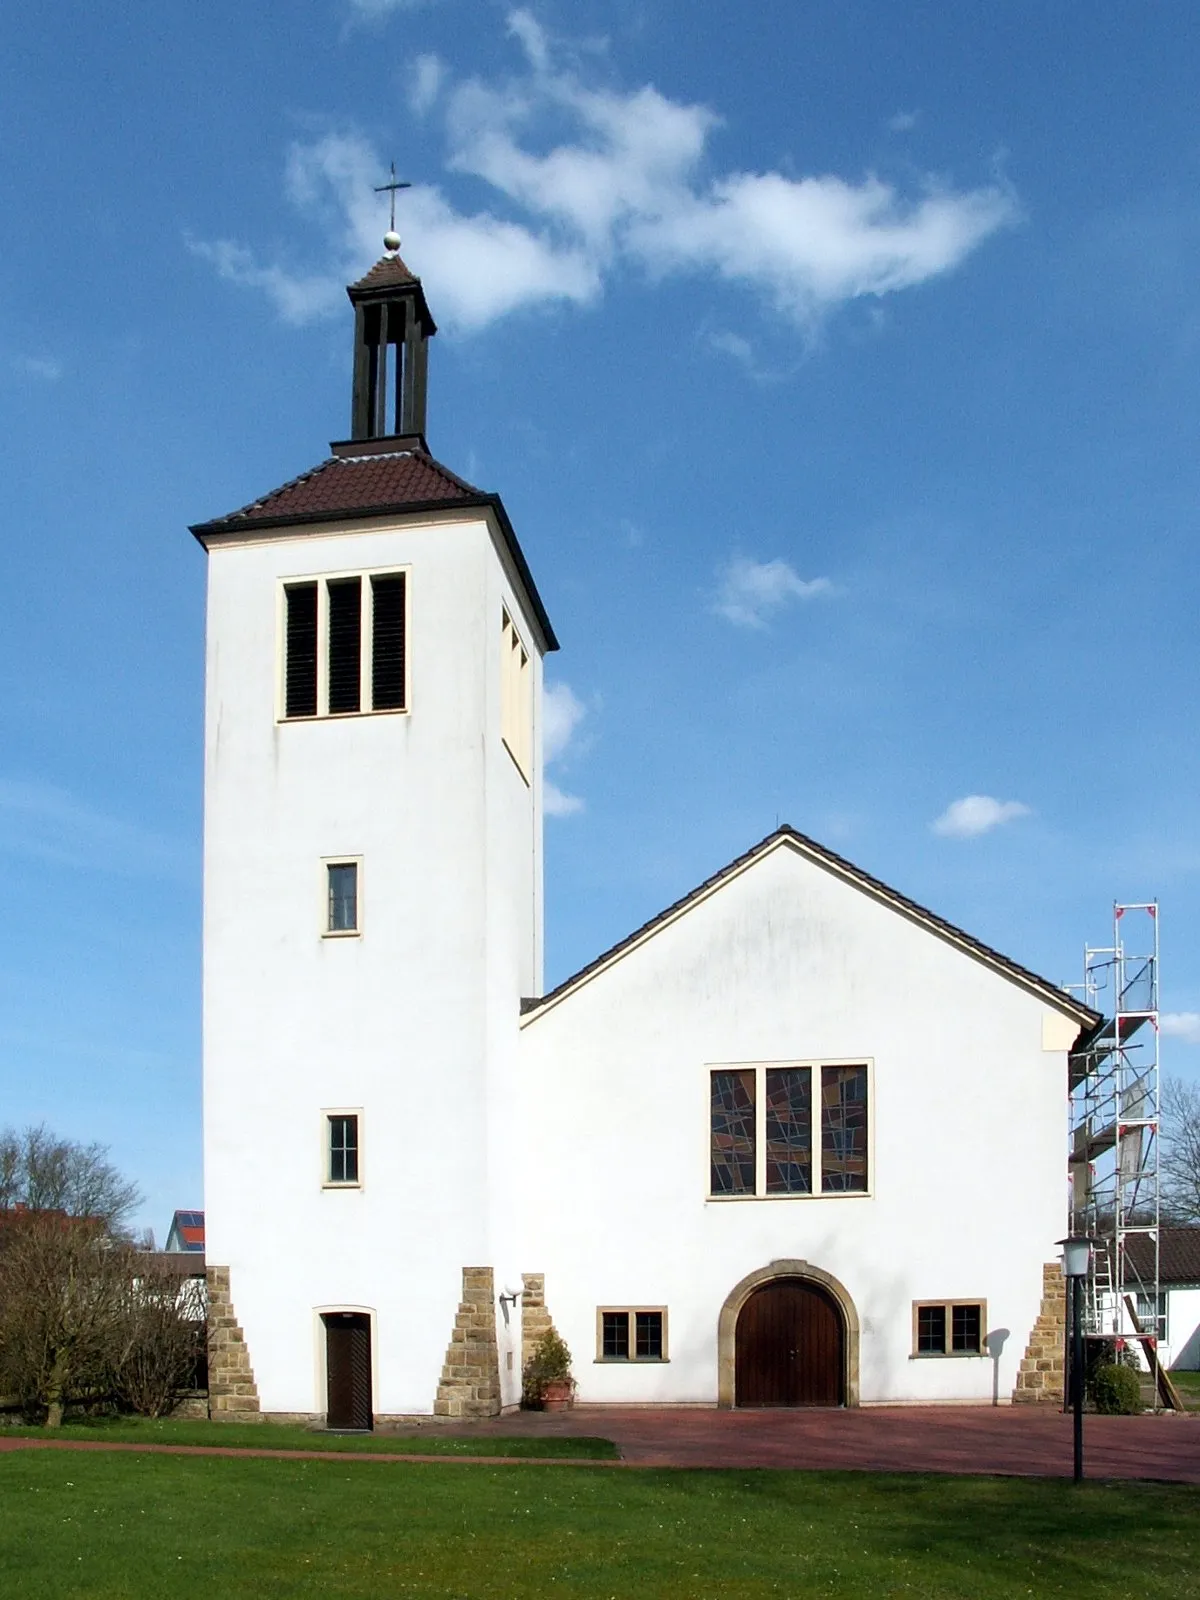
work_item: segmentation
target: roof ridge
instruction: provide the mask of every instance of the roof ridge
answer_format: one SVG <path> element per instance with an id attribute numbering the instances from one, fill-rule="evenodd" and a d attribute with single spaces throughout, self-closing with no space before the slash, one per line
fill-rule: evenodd
<path id="1" fill-rule="evenodd" d="M 731 877 L 775 843 L 790 840 L 827 867 L 924 924 L 1006 972 L 1011 977 L 1048 995 L 1057 997 L 1076 1014 L 1090 1017 L 1094 1026 L 1102 1020 L 1099 1014 L 1038 974 L 995 949 L 788 824 L 780 826 L 543 995 L 521 1000 L 521 1012 L 529 1015 L 564 997 L 566 992 L 595 973 L 722 882 Z"/>

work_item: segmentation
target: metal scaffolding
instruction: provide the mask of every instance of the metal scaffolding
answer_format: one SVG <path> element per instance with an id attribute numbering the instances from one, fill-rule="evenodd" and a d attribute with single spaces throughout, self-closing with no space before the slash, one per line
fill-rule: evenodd
<path id="1" fill-rule="evenodd" d="M 1072 1232 L 1088 1234 L 1095 1242 L 1087 1299 L 1087 1328 L 1091 1336 L 1138 1338 L 1152 1371 L 1156 1369 L 1155 1350 L 1166 1334 L 1165 1311 L 1159 1278 L 1160 1189 L 1159 1180 L 1160 1083 L 1159 1064 L 1159 923 L 1157 902 L 1114 905 L 1112 946 L 1085 949 L 1082 997 L 1106 1018 L 1070 1060 L 1070 1161 Z"/>

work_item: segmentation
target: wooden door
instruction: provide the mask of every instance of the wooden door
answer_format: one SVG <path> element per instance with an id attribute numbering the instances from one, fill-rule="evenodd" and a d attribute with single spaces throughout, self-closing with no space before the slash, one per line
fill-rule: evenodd
<path id="1" fill-rule="evenodd" d="M 796 1277 L 769 1281 L 751 1294 L 739 1313 L 735 1335 L 735 1405 L 740 1406 L 838 1406 L 844 1403 L 844 1327 L 842 1313 L 829 1293 L 814 1283 Z"/>
<path id="2" fill-rule="evenodd" d="M 325 1313 L 327 1385 L 327 1427 L 341 1429 L 370 1430 L 373 1424 L 370 1318 L 363 1313 Z"/>

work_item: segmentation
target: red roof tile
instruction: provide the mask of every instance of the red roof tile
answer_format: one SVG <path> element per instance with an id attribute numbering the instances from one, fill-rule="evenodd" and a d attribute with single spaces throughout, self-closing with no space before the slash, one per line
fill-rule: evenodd
<path id="1" fill-rule="evenodd" d="M 393 512 L 439 504 L 480 503 L 482 493 L 419 449 L 388 454 L 378 453 L 330 458 L 310 471 L 228 515 L 198 525 L 192 530 L 200 535 L 306 520 L 328 520 L 340 515 Z"/>
<path id="2" fill-rule="evenodd" d="M 358 291 L 390 288 L 420 283 L 420 279 L 413 274 L 398 254 L 383 256 L 365 276 L 350 286 L 351 292 Z"/>

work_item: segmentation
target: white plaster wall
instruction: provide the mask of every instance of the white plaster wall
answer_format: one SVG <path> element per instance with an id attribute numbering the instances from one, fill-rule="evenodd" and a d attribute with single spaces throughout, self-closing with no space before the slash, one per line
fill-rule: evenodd
<path id="1" fill-rule="evenodd" d="M 861 1401 L 1008 1400 L 1041 1297 L 1043 1262 L 1053 1260 L 1065 1226 L 1065 1053 L 1043 1050 L 1044 1003 L 783 844 L 523 1029 L 521 1101 L 525 1183 L 520 1239 L 525 1269 L 545 1271 L 547 1305 L 572 1350 L 582 1399 L 601 1401 L 715 1401 L 717 1394 L 717 1321 L 724 1298 L 743 1277 L 779 1258 L 804 1258 L 842 1281 L 862 1320 Z M 708 1069 L 711 1064 L 823 1059 L 872 1062 L 872 1193 L 862 1197 L 711 1200 L 708 1196 Z M 912 1359 L 911 1307 L 914 1299 L 987 1299 L 988 1332 L 999 1357 Z M 663 1365 L 595 1364 L 595 1312 L 598 1305 L 666 1305 L 671 1359 Z"/>
<path id="2" fill-rule="evenodd" d="M 205 1140 L 208 1260 L 231 1267 L 231 1291 L 266 1410 L 324 1410 L 318 1307 L 361 1307 L 374 1312 L 378 1412 L 430 1410 L 460 1295 L 462 1267 L 489 1264 L 485 1070 L 501 977 L 514 1032 L 518 981 L 536 974 L 539 938 L 529 843 L 535 827 L 533 791 L 499 767 L 499 559 L 486 523 L 480 519 L 294 535 L 213 550 L 209 563 L 204 930 Z M 278 580 L 403 564 L 410 566 L 410 712 L 280 724 L 276 722 Z M 322 939 L 322 857 L 361 855 L 361 939 Z M 322 1190 L 322 1108 L 361 1108 L 362 1188 Z"/>
<path id="3" fill-rule="evenodd" d="M 1165 1353 L 1165 1364 L 1170 1368 L 1190 1371 L 1200 1369 L 1200 1287 L 1170 1288 L 1167 1293 L 1167 1349 Z"/>

